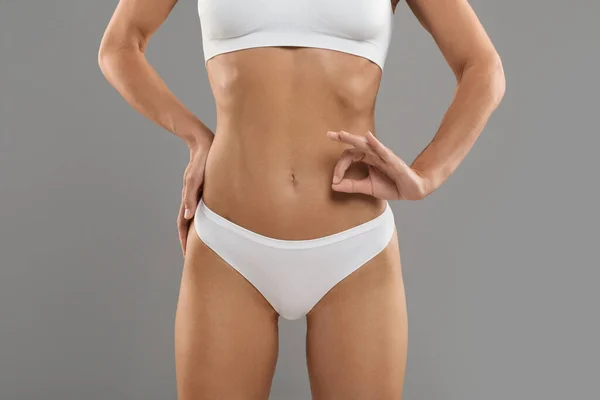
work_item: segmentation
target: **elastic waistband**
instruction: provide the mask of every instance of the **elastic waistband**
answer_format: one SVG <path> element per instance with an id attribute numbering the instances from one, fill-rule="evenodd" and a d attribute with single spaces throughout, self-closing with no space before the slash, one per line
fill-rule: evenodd
<path id="1" fill-rule="evenodd" d="M 286 240 L 274 238 L 262 235 L 236 224 L 213 211 L 200 199 L 196 211 L 195 222 L 198 229 L 202 229 L 201 225 L 203 220 L 209 220 L 236 234 L 263 245 L 272 247 L 290 249 L 301 249 L 318 247 L 341 241 L 360 234 L 369 231 L 386 224 L 395 224 L 393 213 L 388 201 L 383 212 L 373 219 L 361 224 L 339 232 L 326 236 L 313 239 L 297 240 Z"/>

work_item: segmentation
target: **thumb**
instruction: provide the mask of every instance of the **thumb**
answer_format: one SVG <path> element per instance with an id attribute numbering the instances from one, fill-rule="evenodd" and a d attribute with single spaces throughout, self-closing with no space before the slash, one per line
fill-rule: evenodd
<path id="1" fill-rule="evenodd" d="M 371 181 L 368 176 L 364 178 L 359 180 L 346 178 L 337 183 L 333 183 L 331 187 L 335 191 L 339 192 L 352 193 L 361 193 L 369 195 L 373 195 L 373 189 Z"/>

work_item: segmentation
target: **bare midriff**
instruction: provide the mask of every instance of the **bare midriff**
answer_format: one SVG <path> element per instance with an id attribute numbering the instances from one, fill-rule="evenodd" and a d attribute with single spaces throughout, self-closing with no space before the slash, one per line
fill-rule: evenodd
<path id="1" fill-rule="evenodd" d="M 330 140 L 326 132 L 343 130 L 365 136 L 368 130 L 375 134 L 374 111 L 382 73 L 378 65 L 365 58 L 330 50 L 308 48 L 269 47 L 237 51 L 218 55 L 207 62 L 208 77 L 215 98 L 217 117 L 215 136 L 206 164 L 202 201 L 215 212 L 241 226 L 265 236 L 286 240 L 314 239 L 345 230 L 374 218 L 383 212 L 386 202 L 368 195 L 335 192 L 331 187 L 334 168 L 342 153 L 349 146 Z M 366 165 L 357 162 L 344 175 L 348 178 L 362 178 L 368 175 Z"/>

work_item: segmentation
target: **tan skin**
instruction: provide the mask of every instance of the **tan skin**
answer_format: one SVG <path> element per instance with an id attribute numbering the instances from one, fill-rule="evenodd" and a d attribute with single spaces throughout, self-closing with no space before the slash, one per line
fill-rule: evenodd
<path id="1" fill-rule="evenodd" d="M 411 10 L 435 41 L 455 75 L 457 84 L 454 98 L 430 144 L 409 165 L 375 137 L 374 106 L 381 79 L 381 68 L 365 58 L 326 49 L 281 47 L 255 48 L 217 55 L 205 65 L 217 107 L 216 135 L 176 99 L 143 55 L 149 39 L 167 17 L 177 0 L 154 0 L 149 8 L 147 0 L 121 0 L 106 30 L 99 52 L 99 63 L 107 79 L 135 109 L 184 140 L 190 149 L 190 162 L 184 174 L 184 187 L 178 221 L 181 245 L 185 257 L 175 324 L 175 347 L 178 396 L 180 400 L 225 398 L 230 399 L 268 399 L 278 353 L 278 315 L 260 293 L 200 240 L 190 224 L 200 195 L 212 210 L 242 226 L 263 235 L 288 240 L 311 239 L 335 233 L 370 220 L 381 213 L 387 200 L 419 200 L 431 194 L 448 178 L 466 156 L 504 94 L 505 83 L 500 58 L 467 0 L 407 0 Z M 404 379 L 407 343 L 407 314 L 396 231 L 387 248 L 336 286 L 307 314 L 307 361 L 313 399 L 401 399 Z"/>

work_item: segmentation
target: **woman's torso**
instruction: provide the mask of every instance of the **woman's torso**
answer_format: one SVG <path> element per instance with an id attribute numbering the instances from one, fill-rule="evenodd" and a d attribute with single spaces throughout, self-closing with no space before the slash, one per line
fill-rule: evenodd
<path id="1" fill-rule="evenodd" d="M 266 236 L 289 240 L 309 239 L 332 234 L 370 220 L 384 211 L 384 201 L 367 195 L 334 192 L 331 187 L 334 167 L 346 146 L 328 139 L 325 132 L 343 130 L 362 135 L 371 130 L 374 134 L 374 108 L 381 77 L 381 68 L 365 58 L 336 51 L 311 48 L 263 47 L 218 55 L 207 62 L 208 76 L 216 103 L 217 121 L 214 140 L 207 159 L 202 200 L 214 211 L 244 227 Z M 351 165 L 345 176 L 351 178 L 367 177 L 367 167 L 360 163 Z"/>

